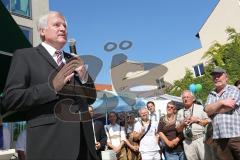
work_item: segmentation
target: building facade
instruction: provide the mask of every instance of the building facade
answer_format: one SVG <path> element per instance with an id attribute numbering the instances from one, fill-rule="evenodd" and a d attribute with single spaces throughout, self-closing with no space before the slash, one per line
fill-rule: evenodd
<path id="1" fill-rule="evenodd" d="M 196 36 L 198 37 L 201 43 L 202 47 L 198 49 L 191 52 L 185 54 L 173 60 L 166 62 L 163 64 L 168 68 L 168 72 L 164 76 L 164 80 L 171 83 L 184 77 L 186 69 L 191 70 L 196 77 L 201 76 L 204 72 L 204 67 L 207 63 L 209 59 L 204 59 L 202 58 L 204 54 L 209 48 L 212 45 L 217 42 L 223 44 L 227 42 L 228 36 L 226 32 L 227 27 L 232 27 L 238 32 L 240 32 L 240 23 L 239 19 L 240 15 L 240 0 L 219 0 L 219 1 L 205 22 L 200 29 Z"/>
<path id="2" fill-rule="evenodd" d="M 9 11 L 16 22 L 22 30 L 24 34 L 31 43 L 33 46 L 37 46 L 41 41 L 38 33 L 36 24 L 38 19 L 41 15 L 46 14 L 49 10 L 49 1 L 47 0 L 1 0 L 4 5 L 8 10 Z"/>

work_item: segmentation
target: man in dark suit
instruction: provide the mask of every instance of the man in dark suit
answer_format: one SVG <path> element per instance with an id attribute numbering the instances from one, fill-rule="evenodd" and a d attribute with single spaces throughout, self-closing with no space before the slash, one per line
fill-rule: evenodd
<path id="1" fill-rule="evenodd" d="M 39 46 L 33 48 L 21 49 L 14 52 L 4 92 L 3 103 L 5 110 L 10 111 L 15 111 L 24 114 L 27 125 L 27 160 L 89 160 L 98 159 L 96 154 L 90 115 L 88 111 L 88 105 L 92 104 L 96 98 L 96 90 L 92 79 L 85 69 L 83 60 L 78 56 L 74 56 L 61 51 L 67 40 L 67 25 L 64 16 L 57 12 L 50 12 L 40 18 L 38 24 L 38 28 L 42 42 Z"/>
<path id="2" fill-rule="evenodd" d="M 101 151 L 104 151 L 107 143 L 107 136 L 102 122 L 95 119 L 94 120 L 94 116 L 93 107 L 91 106 L 89 106 L 89 112 L 92 119 L 92 125 L 94 129 L 95 133 L 95 137 L 94 135 L 95 141 L 95 146 L 97 153 L 98 156 L 101 160 Z"/>

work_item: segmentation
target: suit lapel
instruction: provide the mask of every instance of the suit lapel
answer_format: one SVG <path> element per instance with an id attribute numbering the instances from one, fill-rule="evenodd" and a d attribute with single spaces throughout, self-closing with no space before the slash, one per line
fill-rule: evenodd
<path id="1" fill-rule="evenodd" d="M 53 58 L 48 52 L 42 45 L 40 45 L 36 47 L 37 50 L 39 54 L 40 54 L 45 58 L 48 63 L 56 69 L 58 68 L 58 66 L 56 62 L 55 62 Z"/>

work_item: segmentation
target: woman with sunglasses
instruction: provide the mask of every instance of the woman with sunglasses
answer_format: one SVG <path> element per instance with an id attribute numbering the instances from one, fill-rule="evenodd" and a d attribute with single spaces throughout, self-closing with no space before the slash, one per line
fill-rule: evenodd
<path id="1" fill-rule="evenodd" d="M 182 143 L 183 136 L 182 133 L 178 133 L 175 127 L 176 127 L 175 122 L 176 124 L 176 112 L 177 112 L 175 104 L 173 101 L 171 101 L 167 103 L 167 113 L 165 116 L 161 117 L 159 123 L 158 128 L 159 138 L 160 136 L 162 143 L 163 141 L 163 152 L 166 159 L 167 160 L 184 160 L 185 158 Z"/>

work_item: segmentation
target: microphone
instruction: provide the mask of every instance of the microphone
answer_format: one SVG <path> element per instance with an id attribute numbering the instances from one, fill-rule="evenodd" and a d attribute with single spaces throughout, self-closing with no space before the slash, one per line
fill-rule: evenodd
<path id="1" fill-rule="evenodd" d="M 74 39 L 70 39 L 68 40 L 70 52 L 72 54 L 77 54 L 76 47 L 76 40 Z"/>
<path id="2" fill-rule="evenodd" d="M 73 39 L 70 39 L 68 40 L 70 53 L 71 54 L 77 55 L 76 48 L 76 40 L 72 38 Z M 77 77 L 78 77 L 78 75 L 76 71 L 74 71 L 74 76 Z"/>

